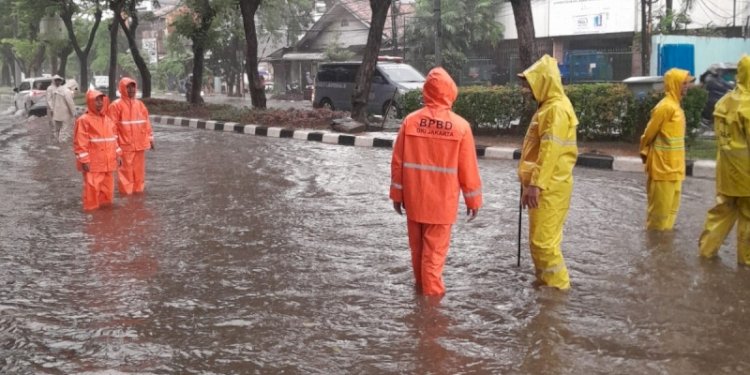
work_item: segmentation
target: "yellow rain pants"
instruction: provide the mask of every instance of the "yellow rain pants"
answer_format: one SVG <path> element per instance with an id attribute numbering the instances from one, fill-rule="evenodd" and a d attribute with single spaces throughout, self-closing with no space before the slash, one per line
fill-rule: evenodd
<path id="1" fill-rule="evenodd" d="M 649 179 L 647 185 L 647 196 L 648 200 L 647 219 L 647 229 L 663 231 L 666 230 L 672 230 L 676 220 L 680 205 L 681 189 L 682 181 L 662 181 Z"/>
<path id="2" fill-rule="evenodd" d="M 750 266 L 750 197 L 730 197 L 719 194 L 716 198 L 716 205 L 708 211 L 704 229 L 700 237 L 699 243 L 700 255 L 703 257 L 710 258 L 716 256 L 722 244 L 736 222 L 738 222 L 737 233 L 737 259 L 738 263 Z"/>
<path id="3" fill-rule="evenodd" d="M 564 290 L 570 289 L 570 281 L 568 272 L 562 255 L 561 246 L 563 235 L 563 227 L 567 215 L 569 204 L 564 204 L 557 207 L 549 201 L 557 201 L 566 197 L 569 203 L 572 185 L 568 185 L 568 191 L 558 194 L 548 191 L 541 195 L 539 208 L 529 210 L 530 236 L 530 248 L 535 270 L 537 281 L 544 285 Z"/>
<path id="4" fill-rule="evenodd" d="M 532 92 L 539 106 L 531 121 L 525 137 L 518 169 L 518 176 L 525 189 L 532 185 L 540 189 L 538 207 L 529 210 L 529 228 L 530 248 L 538 283 L 563 290 L 570 289 L 570 281 L 561 250 L 562 233 L 571 198 L 573 182 L 572 172 L 577 158 L 576 128 L 578 121 L 571 103 L 565 94 L 556 60 L 548 55 L 545 55 L 522 73 Z"/>
<path id="5" fill-rule="evenodd" d="M 714 110 L 714 128 L 717 139 L 716 192 L 716 205 L 708 212 L 704 228 L 699 241 L 700 255 L 708 258 L 716 256 L 721 245 L 733 226 L 737 221 L 737 259 L 739 264 L 750 265 L 750 93 L 750 56 L 743 56 L 738 63 L 737 86 L 716 103 Z"/>

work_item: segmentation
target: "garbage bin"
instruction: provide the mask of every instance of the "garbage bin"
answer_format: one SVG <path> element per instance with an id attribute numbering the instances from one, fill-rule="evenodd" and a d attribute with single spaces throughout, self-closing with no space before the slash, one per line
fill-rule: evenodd
<path id="1" fill-rule="evenodd" d="M 644 98 L 650 91 L 663 91 L 664 89 L 663 76 L 635 76 L 625 79 L 623 82 L 631 91 L 636 99 Z"/>

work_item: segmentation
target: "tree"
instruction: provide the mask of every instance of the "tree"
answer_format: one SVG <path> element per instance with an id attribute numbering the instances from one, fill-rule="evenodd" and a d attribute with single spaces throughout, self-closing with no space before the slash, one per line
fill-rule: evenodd
<path id="1" fill-rule="evenodd" d="M 534 46 L 535 32 L 534 28 L 532 11 L 531 7 L 530 0 L 510 0 L 512 6 L 518 37 L 519 59 L 523 70 L 531 65 L 537 57 Z"/>
<path id="2" fill-rule="evenodd" d="M 192 41 L 193 62 L 193 69 L 191 85 L 191 92 L 187 94 L 188 101 L 194 104 L 202 103 L 203 100 L 200 95 L 202 84 L 204 65 L 205 53 L 211 39 L 211 26 L 217 11 L 209 0 L 186 0 L 185 4 L 191 11 L 183 14 L 178 17 L 173 24 L 175 26 L 176 32 L 188 38 Z"/>
<path id="3" fill-rule="evenodd" d="M 366 124 L 367 110 L 367 101 L 375 68 L 383 37 L 383 31 L 388 12 L 391 5 L 391 0 L 370 0 L 370 6 L 372 14 L 370 24 L 367 41 L 363 57 L 362 63 L 359 68 L 355 80 L 355 85 L 352 97 L 352 119 Z"/>
<path id="4" fill-rule="evenodd" d="M 88 83 L 89 57 L 96 33 L 99 27 L 102 16 L 102 12 L 101 5 L 99 0 L 88 0 L 93 9 L 94 22 L 89 32 L 85 47 L 81 49 L 73 22 L 73 15 L 80 13 L 82 10 L 81 6 L 87 3 L 71 0 L 58 0 L 60 8 L 60 15 L 65 25 L 68 34 L 68 38 L 78 58 L 80 66 L 80 84 L 82 88 L 88 88 Z"/>
<path id="5" fill-rule="evenodd" d="M 111 21 L 109 27 L 110 38 L 109 63 L 108 95 L 111 100 L 116 99 L 116 91 L 118 83 L 117 80 L 117 62 L 118 60 L 117 37 L 119 26 L 118 18 L 121 13 L 124 6 L 124 0 L 109 0 L 110 10 L 116 15 Z"/>
<path id="6" fill-rule="evenodd" d="M 503 35 L 503 26 L 495 20 L 504 0 L 466 0 L 464 1 L 442 1 L 441 10 L 441 65 L 456 78 L 467 62 L 469 55 L 476 54 L 476 51 L 488 51 L 501 40 Z M 406 30 L 407 40 L 411 41 L 408 55 L 410 59 L 419 70 L 426 71 L 436 65 L 435 50 L 435 39 L 437 34 L 434 13 L 433 0 L 418 0 L 415 17 Z"/>
<path id="7" fill-rule="evenodd" d="M 254 108 L 266 108 L 265 87 L 258 72 L 258 45 L 255 21 L 255 15 L 262 0 L 239 0 L 243 21 L 243 25 L 245 33 L 245 40 L 246 44 L 245 48 L 246 72 L 250 86 L 250 91 L 251 101 Z"/>
<path id="8" fill-rule="evenodd" d="M 141 79 L 141 89 L 143 98 L 149 98 L 151 95 L 151 74 L 147 64 L 143 58 L 139 50 L 136 36 L 137 28 L 139 24 L 139 17 L 137 9 L 137 5 L 142 1 L 139 0 L 122 0 L 124 3 L 122 9 L 124 12 L 115 13 L 114 16 L 122 29 L 127 39 L 132 57 L 138 69 Z M 127 20 L 124 16 L 122 15 L 127 15 Z"/>

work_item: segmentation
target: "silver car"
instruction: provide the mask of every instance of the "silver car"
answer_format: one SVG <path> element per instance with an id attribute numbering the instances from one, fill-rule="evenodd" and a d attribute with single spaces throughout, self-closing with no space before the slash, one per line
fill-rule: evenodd
<path id="1" fill-rule="evenodd" d="M 407 64 L 394 62 L 377 62 L 368 99 L 368 113 L 383 115 L 387 113 L 389 117 L 400 117 L 404 115 L 397 104 L 397 98 L 406 92 L 412 90 L 421 90 L 425 80 L 424 76 L 411 66 Z M 355 84 L 355 76 L 362 62 L 333 62 L 321 64 L 318 68 L 312 95 L 312 103 L 314 108 L 327 107 L 334 110 L 351 111 L 351 99 Z"/>

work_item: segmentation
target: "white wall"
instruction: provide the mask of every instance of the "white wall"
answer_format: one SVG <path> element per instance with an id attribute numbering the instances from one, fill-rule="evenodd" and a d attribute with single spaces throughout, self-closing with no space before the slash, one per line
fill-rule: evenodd
<path id="1" fill-rule="evenodd" d="M 319 49 L 323 50 L 338 40 L 339 45 L 346 47 L 352 45 L 366 45 L 367 41 L 367 37 L 369 30 L 357 19 L 348 12 L 341 12 L 334 21 L 329 24 L 320 34 L 318 38 L 314 40 L 310 47 L 312 49 Z"/>
<path id="2" fill-rule="evenodd" d="M 640 18 L 640 0 L 532 0 L 532 8 L 536 37 L 541 38 L 553 36 L 618 32 L 637 32 L 641 31 Z M 733 7 L 734 0 L 695 0 L 695 4 L 689 15 L 692 21 L 687 27 L 692 29 L 721 26 L 731 26 L 734 12 Z M 505 39 L 517 39 L 517 35 L 511 6 L 509 2 L 505 2 L 495 19 L 505 26 Z M 745 25 L 747 18 L 750 14 L 750 0 L 736 0 L 737 7 L 735 20 L 737 26 Z M 652 15 L 658 23 L 657 17 L 665 12 L 665 0 L 660 0 L 653 6 Z M 595 27 L 591 23 L 592 17 L 599 14 L 605 15 L 601 27 Z M 673 0 L 673 9 L 678 12 L 682 7 L 684 0 Z M 583 18 L 588 20 L 587 25 L 579 25 L 578 21 L 584 22 Z"/>
<path id="3" fill-rule="evenodd" d="M 750 39 L 736 38 L 703 37 L 691 36 L 661 35 L 652 36 L 652 49 L 650 66 L 650 70 L 654 76 L 658 73 L 658 57 L 659 45 L 668 44 L 693 44 L 695 48 L 695 75 L 698 76 L 707 70 L 709 65 L 714 63 L 727 62 L 734 63 L 738 62 L 743 53 L 750 54 Z"/>

